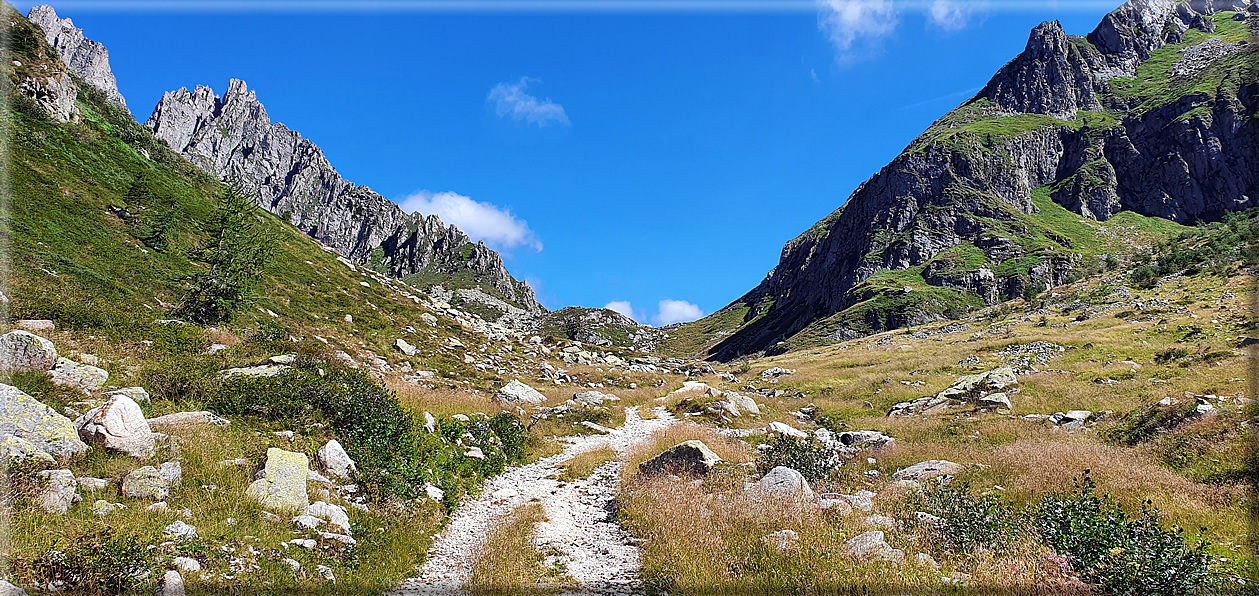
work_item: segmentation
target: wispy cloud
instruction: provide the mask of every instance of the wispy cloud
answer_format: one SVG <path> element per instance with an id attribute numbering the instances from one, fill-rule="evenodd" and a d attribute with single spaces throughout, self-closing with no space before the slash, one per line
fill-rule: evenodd
<path id="1" fill-rule="evenodd" d="M 525 221 L 516 218 L 510 211 L 486 202 L 475 201 L 469 197 L 448 191 L 436 193 L 422 190 L 408 196 L 397 202 L 407 213 L 437 214 L 446 224 L 453 224 L 474 240 L 482 240 L 494 249 L 505 250 L 526 245 L 540 252 L 544 247 Z"/>
<path id="2" fill-rule="evenodd" d="M 837 59 L 843 62 L 853 61 L 877 51 L 882 39 L 892 34 L 898 24 L 898 16 L 892 0 L 820 0 L 819 5 L 818 26 L 831 42 L 837 53 Z"/>
<path id="3" fill-rule="evenodd" d="M 675 323 L 692 321 L 703 317 L 705 313 L 695 304 L 683 300 L 666 299 L 659 301 L 657 314 L 652 317 L 653 323 L 658 326 L 667 325 Z"/>
<path id="4" fill-rule="evenodd" d="M 526 91 L 530 83 L 541 82 L 538 78 L 522 77 L 517 83 L 500 83 L 491 89 L 487 101 L 493 104 L 497 116 L 510 118 L 542 127 L 552 124 L 570 125 L 570 122 L 562 106 L 547 99 L 540 100 Z"/>
<path id="5" fill-rule="evenodd" d="M 970 25 L 977 15 L 987 10 L 989 4 L 984 0 L 933 0 L 928 10 L 928 23 L 949 32 L 963 29 Z"/>
<path id="6" fill-rule="evenodd" d="M 566 13 L 636 13 L 659 14 L 684 13 L 764 13 L 771 14 L 816 12 L 817 0 L 376 0 L 368 3 L 357 0 L 185 0 L 178 2 L 167 0 L 62 0 L 57 2 L 58 10 L 80 12 L 120 12 L 171 13 L 228 12 L 278 13 L 287 12 L 355 13 Z M 1091 12 L 1115 8 L 1115 0 L 1055 0 L 1052 5 L 1056 12 Z M 1043 3 L 1026 0 L 956 0 L 968 4 L 982 3 L 996 10 L 1011 12 L 1035 12 L 1043 9 Z M 910 9 L 928 10 L 934 0 L 903 0 L 897 5 Z"/>

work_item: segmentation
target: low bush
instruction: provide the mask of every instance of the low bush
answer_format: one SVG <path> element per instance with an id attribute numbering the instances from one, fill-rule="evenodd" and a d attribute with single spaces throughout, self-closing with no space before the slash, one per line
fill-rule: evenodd
<path id="1" fill-rule="evenodd" d="M 151 587 L 154 570 L 145 544 L 135 535 L 119 535 L 111 528 L 104 526 L 92 530 L 71 541 L 61 550 L 53 550 L 33 562 L 32 569 L 44 585 L 54 586 L 57 591 L 92 594 L 118 594 L 142 591 L 143 587 Z"/>
<path id="2" fill-rule="evenodd" d="M 811 481 L 827 478 L 842 465 L 844 460 L 838 448 L 827 445 L 813 439 L 799 439 L 776 434 L 760 451 L 757 464 L 762 474 L 778 466 L 785 466 L 796 470 Z"/>
<path id="3" fill-rule="evenodd" d="M 1074 570 L 1087 581 L 1100 587 L 1104 593 L 1122 595 L 1155 594 L 1174 596 L 1204 593 L 1215 582 L 1205 539 L 1192 548 L 1187 545 L 1181 527 L 1162 527 L 1159 510 L 1146 500 L 1139 516 L 1131 520 L 1108 495 L 1097 496 L 1095 485 L 1087 471 L 1077 480 L 1075 493 L 1046 496 L 1035 510 L 1037 528 L 1047 545 L 1068 557 Z"/>
<path id="4" fill-rule="evenodd" d="M 974 494 L 968 481 L 938 487 L 916 495 L 907 502 L 907 513 L 911 515 L 923 512 L 939 517 L 939 521 L 929 525 L 929 531 L 943 550 L 955 552 L 970 552 L 978 547 L 995 548 L 1009 545 L 1024 532 L 1026 524 L 1020 512 L 993 494 Z"/>
<path id="5" fill-rule="evenodd" d="M 453 510 L 469 487 L 523 459 L 529 435 L 514 414 L 501 413 L 494 417 L 474 416 L 468 419 L 440 419 L 436 433 L 425 432 L 422 422 L 401 407 L 395 394 L 381 386 L 361 370 L 336 367 L 303 354 L 294 366 L 274 377 L 239 377 L 222 381 L 209 408 L 219 413 L 255 417 L 300 428 L 317 423 L 328 424 L 360 468 L 359 483 L 377 496 L 417 496 L 430 481 L 445 492 L 444 505 Z M 484 457 L 465 456 L 471 447 L 479 448 Z"/>

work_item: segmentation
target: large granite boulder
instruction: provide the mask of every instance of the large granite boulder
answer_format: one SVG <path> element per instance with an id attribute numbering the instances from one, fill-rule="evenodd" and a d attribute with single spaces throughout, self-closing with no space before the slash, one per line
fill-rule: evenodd
<path id="1" fill-rule="evenodd" d="M 799 471 L 783 466 L 778 466 L 769 471 L 757 484 L 760 489 L 767 492 L 801 500 L 811 500 L 816 496 L 807 480 Z"/>
<path id="2" fill-rule="evenodd" d="M 138 404 L 127 395 L 117 394 L 101 406 L 86 413 L 77 419 L 74 423 L 82 440 L 91 445 L 122 452 L 135 457 L 145 458 L 154 455 L 155 443 L 151 428 Z"/>
<path id="3" fill-rule="evenodd" d="M 16 330 L 0 335 L 0 372 L 41 372 L 50 370 L 57 364 L 58 355 L 53 343 L 44 338 L 23 330 Z"/>
<path id="4" fill-rule="evenodd" d="M 677 445 L 638 465 L 641 474 L 666 474 L 695 476 L 707 474 L 716 464 L 722 462 L 721 458 L 705 445 L 702 441 L 690 440 Z"/>
<path id="5" fill-rule="evenodd" d="M 535 389 L 528 385 L 517 380 L 512 380 L 498 391 L 492 398 L 494 402 L 500 403 L 515 404 L 519 403 L 538 404 L 546 401 L 546 397 Z"/>
<path id="6" fill-rule="evenodd" d="M 80 438 L 72 421 L 13 386 L 0 384 L 0 438 L 15 436 L 28 442 L 39 450 L 54 457 L 63 459 L 86 452 L 88 447 Z"/>
<path id="7" fill-rule="evenodd" d="M 253 482 L 246 491 L 246 495 L 258 501 L 266 508 L 281 510 L 303 510 L 309 503 L 306 484 L 309 460 L 305 454 L 285 451 L 277 448 L 270 448 L 267 452 L 267 459 L 263 473 L 263 477 Z"/>

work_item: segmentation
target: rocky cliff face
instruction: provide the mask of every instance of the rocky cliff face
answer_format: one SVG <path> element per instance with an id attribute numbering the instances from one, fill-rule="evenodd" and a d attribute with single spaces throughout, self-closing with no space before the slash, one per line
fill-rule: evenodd
<path id="1" fill-rule="evenodd" d="M 120 107 L 126 108 L 125 100 L 118 90 L 115 77 L 110 67 L 108 50 L 101 44 L 86 38 L 82 29 L 76 28 L 70 18 L 60 19 L 53 8 L 47 5 L 33 7 L 29 12 L 28 19 L 42 29 L 49 45 L 57 50 L 63 63 L 86 82 L 105 92 L 108 100 Z"/>
<path id="2" fill-rule="evenodd" d="M 499 254 L 480 243 L 474 243 L 454 226 L 445 226 L 436 215 L 408 214 L 394 203 L 368 188 L 346 181 L 333 168 L 317 145 L 272 119 L 244 81 L 232 80 L 222 97 L 204 86 L 167 92 L 145 124 L 159 137 L 197 166 L 223 180 L 235 180 L 266 209 L 282 217 L 312 237 L 353 260 L 424 286 L 438 284 L 479 286 L 535 314 L 544 311 L 528 284 L 510 277 Z"/>
<path id="3" fill-rule="evenodd" d="M 1088 37 L 1068 36 L 1056 21 L 1036 26 L 1023 53 L 1000 70 L 977 96 L 939 121 L 891 163 L 853 192 L 845 205 L 784 246 L 779 264 L 760 285 L 735 303 L 748 306 L 747 324 L 710 350 L 719 359 L 768 350 L 811 326 L 823 325 L 835 340 L 939 318 L 974 301 L 992 303 L 1017 296 L 1029 288 L 1053 287 L 1068 279 L 1082 258 L 1069 239 L 1035 227 L 1039 209 L 1032 199 L 1034 189 L 1047 190 L 1054 201 L 1084 217 L 1103 221 L 1123 209 L 1189 223 L 1254 206 L 1259 189 L 1259 69 L 1259 5 L 1250 0 L 1133 0 L 1110 14 Z M 1031 249 L 1024 240 L 1035 233 L 1047 237 L 1045 245 Z M 922 280 L 922 286 L 898 284 L 909 278 Z"/>

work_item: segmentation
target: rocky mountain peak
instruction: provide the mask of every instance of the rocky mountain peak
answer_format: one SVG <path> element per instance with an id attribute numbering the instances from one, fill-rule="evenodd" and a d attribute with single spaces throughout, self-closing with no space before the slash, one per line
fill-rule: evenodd
<path id="1" fill-rule="evenodd" d="M 81 28 L 76 28 L 70 18 L 59 19 L 54 9 L 46 4 L 31 8 L 27 18 L 40 27 L 44 32 L 48 43 L 57 50 L 63 62 L 86 82 L 105 92 L 109 100 L 120 107 L 126 108 L 125 100 L 118 90 L 116 80 L 110 68 L 108 50 L 100 43 L 86 38 Z"/>
<path id="2" fill-rule="evenodd" d="M 1074 119 L 1079 109 L 1096 110 L 1101 108 L 1095 87 L 1101 82 L 1095 81 L 1083 50 L 1069 39 L 1058 21 L 1044 22 L 1032 30 L 1026 48 L 1019 57 L 1003 67 L 980 94 L 1009 112 L 1045 114 L 1066 120 Z"/>
<path id="3" fill-rule="evenodd" d="M 436 215 L 408 214 L 396 204 L 367 187 L 347 182 L 332 166 L 318 146 L 281 123 L 272 121 L 256 93 L 243 80 L 231 79 L 222 97 L 205 85 L 166 92 L 145 125 L 175 150 L 201 169 L 223 180 L 234 180 L 250 193 L 260 206 L 285 219 L 310 236 L 352 260 L 400 278 L 417 275 L 417 284 L 448 282 L 450 277 L 471 277 L 476 284 L 534 314 L 545 311 L 526 282 L 515 280 L 506 270 L 500 255 L 481 243 L 474 243 L 454 226 L 446 226 Z"/>

